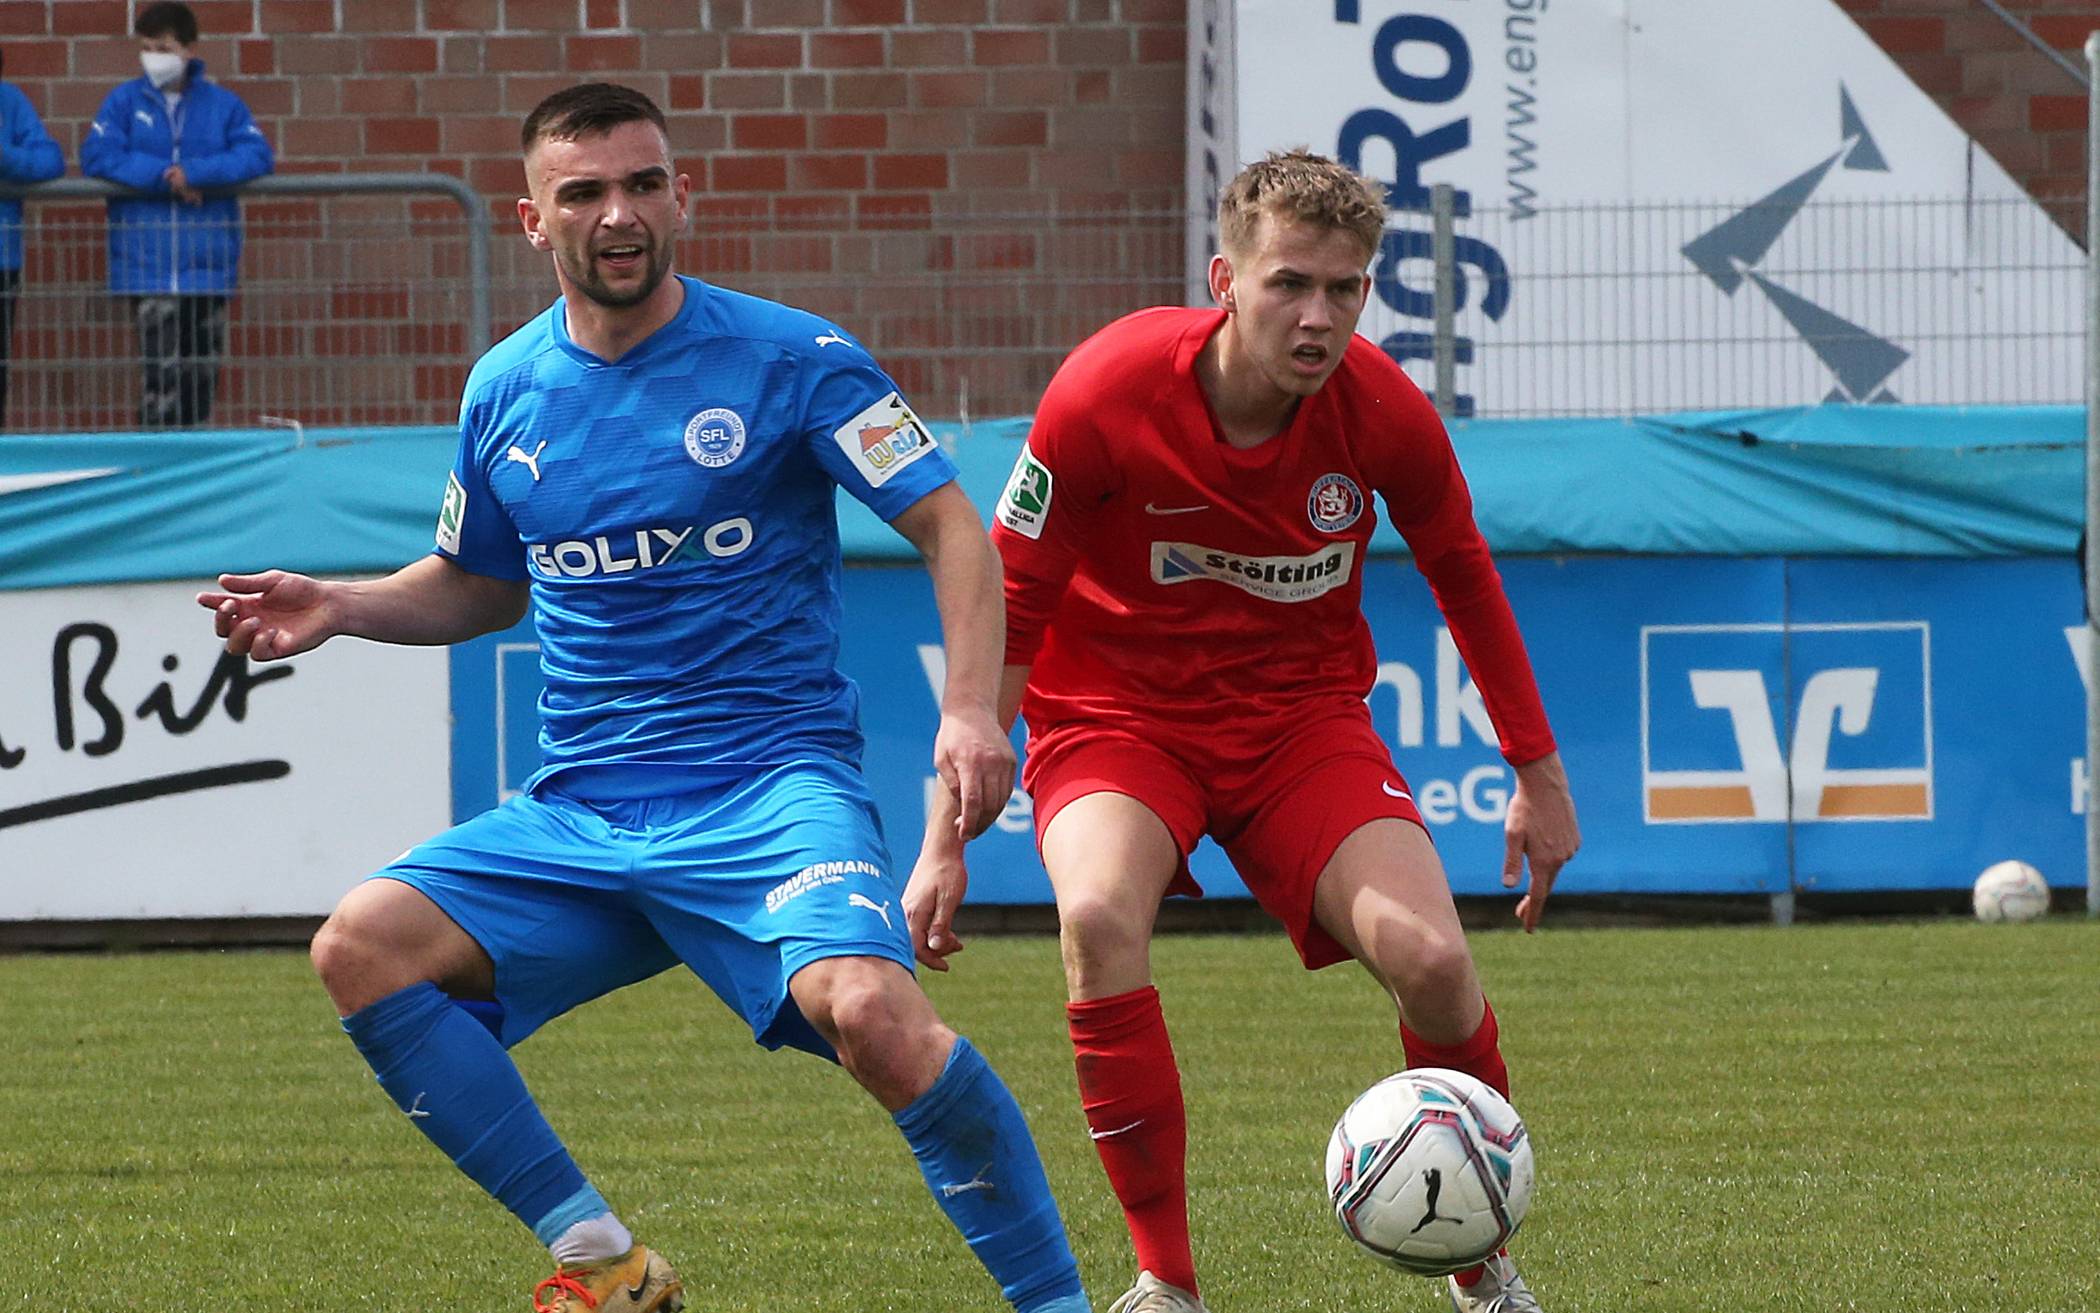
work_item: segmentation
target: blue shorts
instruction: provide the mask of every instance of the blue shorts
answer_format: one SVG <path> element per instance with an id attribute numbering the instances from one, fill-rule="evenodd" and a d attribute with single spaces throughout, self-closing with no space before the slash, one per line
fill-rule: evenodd
<path id="1" fill-rule="evenodd" d="M 776 767 L 674 796 L 624 801 L 582 800 L 550 782 L 419 845 L 373 876 L 406 882 L 430 898 L 492 958 L 500 1022 L 490 1022 L 505 1046 L 515 1045 L 548 1021 L 597 997 L 683 962 L 749 1024 L 757 1041 L 769 1048 L 792 1046 L 835 1060 L 835 1052 L 802 1015 L 787 991 L 793 974 L 816 960 L 842 956 L 878 956 L 913 969 L 908 933 L 872 799 L 860 772 L 842 763 L 806 762 Z"/>

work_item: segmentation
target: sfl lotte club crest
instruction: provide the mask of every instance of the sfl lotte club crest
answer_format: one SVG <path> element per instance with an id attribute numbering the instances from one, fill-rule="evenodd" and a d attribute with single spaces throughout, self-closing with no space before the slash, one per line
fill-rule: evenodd
<path id="1" fill-rule="evenodd" d="M 1312 524 L 1323 532 L 1336 533 L 1347 529 L 1357 521 L 1364 508 L 1364 496 L 1356 484 L 1346 475 L 1330 472 L 1313 483 L 1306 508 Z"/>

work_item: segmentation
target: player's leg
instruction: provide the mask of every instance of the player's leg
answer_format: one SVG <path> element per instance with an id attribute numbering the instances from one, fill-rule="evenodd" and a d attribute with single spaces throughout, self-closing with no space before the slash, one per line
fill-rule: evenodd
<path id="1" fill-rule="evenodd" d="M 1134 1313 L 1168 1313 L 1201 1308 L 1190 1234 L 1186 1185 L 1187 1126 L 1181 1080 L 1149 962 L 1150 939 L 1161 899 L 1171 890 L 1195 892 L 1184 859 L 1203 829 L 1203 796 L 1185 770 L 1158 748 L 1129 736 L 1045 735 L 1031 750 L 1030 784 L 1041 829 L 1040 849 L 1056 895 L 1077 1079 L 1091 1138 L 1126 1217 L 1140 1276 L 1115 1307 Z"/>
<path id="2" fill-rule="evenodd" d="M 809 1024 L 832 1045 L 841 1064 L 889 1111 L 911 1149 L 933 1196 L 1016 1309 L 1081 1313 L 1090 1308 L 1032 1136 L 1015 1099 L 981 1054 L 942 1022 L 907 968 L 893 957 L 842 956 L 817 959 L 793 972 L 790 995 Z"/>
<path id="3" fill-rule="evenodd" d="M 871 798 L 859 773 L 840 764 L 806 763 L 778 769 L 713 794 L 676 800 L 685 810 L 674 822 L 659 826 L 644 879 L 648 914 L 664 938 L 769 1048 L 789 1045 L 838 1060 L 892 1114 L 936 1200 L 1013 1305 L 1026 1313 L 1086 1313 L 1086 1294 L 1034 1143 L 1016 1101 L 977 1050 L 942 1022 L 912 976 L 908 931 Z"/>
<path id="4" fill-rule="evenodd" d="M 1376 977 L 1397 1005 L 1404 1053 L 1409 1066 L 1436 1066 L 1464 1071 L 1508 1095 L 1508 1072 L 1499 1052 L 1497 1025 L 1484 997 L 1440 861 L 1424 829 L 1408 821 L 1389 817 L 1369 820 L 1343 840 L 1322 868 L 1314 892 L 1314 915 L 1321 927 Z"/>
<path id="5" fill-rule="evenodd" d="M 352 1040 L 400 1111 L 465 1173 L 529 1227 L 565 1271 L 548 1281 L 555 1309 L 568 1302 L 560 1282 L 587 1289 L 606 1310 L 668 1310 L 682 1304 L 675 1274 L 634 1240 L 574 1161 L 532 1099 L 506 1049 L 551 1017 L 603 992 L 653 973 L 674 960 L 642 919 L 592 898 L 593 872 L 618 863 L 576 861 L 570 854 L 582 836 L 543 802 L 521 798 L 422 845 L 347 895 L 314 940 L 313 960 Z"/>
<path id="6" fill-rule="evenodd" d="M 1235 825 L 1220 838 L 1257 899 L 1284 924 L 1308 969 L 1356 958 L 1379 980 L 1398 1009 L 1406 1065 L 1445 1067 L 1467 1072 L 1507 1095 L 1508 1081 L 1492 1010 L 1486 1005 L 1444 873 L 1409 791 L 1360 703 L 1352 699 L 1323 714 L 1303 716 L 1293 730 L 1268 744 L 1261 763 L 1230 803 Z M 1519 1313 L 1539 1307 L 1505 1256 L 1452 1278 L 1450 1294 L 1459 1313 Z"/>
<path id="7" fill-rule="evenodd" d="M 1218 837 L 1258 900 L 1286 927 L 1306 967 L 1315 969 L 1354 958 L 1372 972 L 1396 1004 L 1409 1065 L 1437 1065 L 1463 1070 L 1507 1094 L 1507 1075 L 1495 1046 L 1495 1032 L 1440 861 L 1412 797 L 1361 701 L 1349 699 L 1301 714 L 1292 725 L 1267 739 L 1248 774 L 1223 792 Z"/>

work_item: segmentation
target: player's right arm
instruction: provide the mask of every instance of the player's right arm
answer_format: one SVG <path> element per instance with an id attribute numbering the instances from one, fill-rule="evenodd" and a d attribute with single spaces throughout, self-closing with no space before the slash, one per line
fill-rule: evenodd
<path id="1" fill-rule="evenodd" d="M 230 653 L 262 662 L 309 652 L 334 636 L 349 636 L 402 645 L 449 645 L 517 624 L 529 606 L 530 586 L 523 544 L 514 522 L 490 489 L 480 452 L 492 412 L 483 383 L 491 361 L 486 356 L 469 380 L 461 409 L 460 440 L 438 518 L 434 553 L 376 580 L 332 581 L 284 571 L 220 575 L 220 591 L 201 592 L 196 600 L 215 614 L 215 628 Z"/>
<path id="2" fill-rule="evenodd" d="M 998 504 L 991 536 L 1001 559 L 1006 610 L 1006 647 L 997 707 L 1001 729 L 1010 730 L 1018 716 L 1037 651 L 1070 583 L 1084 540 L 1083 517 L 1105 494 L 1113 478 L 1087 417 L 1094 411 L 1083 388 L 1061 370 L 1040 402 L 1030 435 Z M 957 830 L 958 803 L 942 791 L 936 791 L 921 849 L 902 899 L 918 962 L 934 970 L 947 970 L 945 958 L 963 947 L 951 926 L 966 891 L 968 879 L 963 842 Z"/>
<path id="3" fill-rule="evenodd" d="M 958 818 L 960 805 L 956 795 L 945 789 L 933 790 L 922 848 L 901 899 L 917 961 L 933 970 L 947 971 L 947 957 L 965 946 L 953 930 L 953 919 L 967 892 L 968 876 Z M 1031 668 L 1025 665 L 1006 665 L 1001 671 L 997 712 L 1000 729 L 1010 731 L 1015 721 Z"/>
<path id="4" fill-rule="evenodd" d="M 199 593 L 198 603 L 214 612 L 216 633 L 226 641 L 226 651 L 264 663 L 304 653 L 339 635 L 405 645 L 446 645 L 512 626 L 523 616 L 530 601 L 527 582 L 474 574 L 443 556 L 431 554 L 379 580 L 331 581 L 285 571 L 219 575 L 220 590 Z"/>

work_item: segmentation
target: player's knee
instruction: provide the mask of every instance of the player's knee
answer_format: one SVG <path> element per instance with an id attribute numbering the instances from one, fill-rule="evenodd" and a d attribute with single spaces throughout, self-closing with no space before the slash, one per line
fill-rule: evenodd
<path id="1" fill-rule="evenodd" d="M 420 977 L 405 968 L 407 955 L 383 936 L 370 918 L 358 915 L 354 907 L 339 907 L 320 928 L 310 946 L 310 959 L 327 993 L 346 1016 L 389 994 L 414 983 Z"/>
<path id="2" fill-rule="evenodd" d="M 1399 960 L 1386 965 L 1381 972 L 1404 1005 L 1436 1005 L 1444 1001 L 1470 997 L 1479 991 L 1474 966 L 1462 933 L 1454 929 L 1448 932 L 1431 931 L 1419 938 Z"/>
<path id="3" fill-rule="evenodd" d="M 810 1020 L 837 1050 L 843 1067 L 880 1100 L 893 1108 L 902 1106 L 932 1085 L 955 1042 L 955 1033 L 943 1024 L 909 977 L 892 978 L 890 973 L 848 970 L 835 973 L 808 1011 Z"/>
<path id="4" fill-rule="evenodd" d="M 354 1006 L 358 979 L 368 972 L 373 957 L 352 923 L 348 923 L 339 910 L 322 925 L 310 944 L 309 956 L 315 971 L 330 996 L 340 1004 L 350 1001 Z"/>
<path id="5" fill-rule="evenodd" d="M 1143 975 L 1149 940 L 1149 926 L 1110 899 L 1083 894 L 1062 900 L 1059 907 L 1061 951 L 1069 983 L 1078 988 L 1097 985 L 1109 978 L 1120 978 L 1135 971 Z"/>
<path id="6" fill-rule="evenodd" d="M 907 1028 L 905 1010 L 886 983 L 860 973 L 855 973 L 837 981 L 829 991 L 822 1009 L 825 1018 L 817 1023 L 842 1051 L 877 1053 L 900 1038 Z"/>

